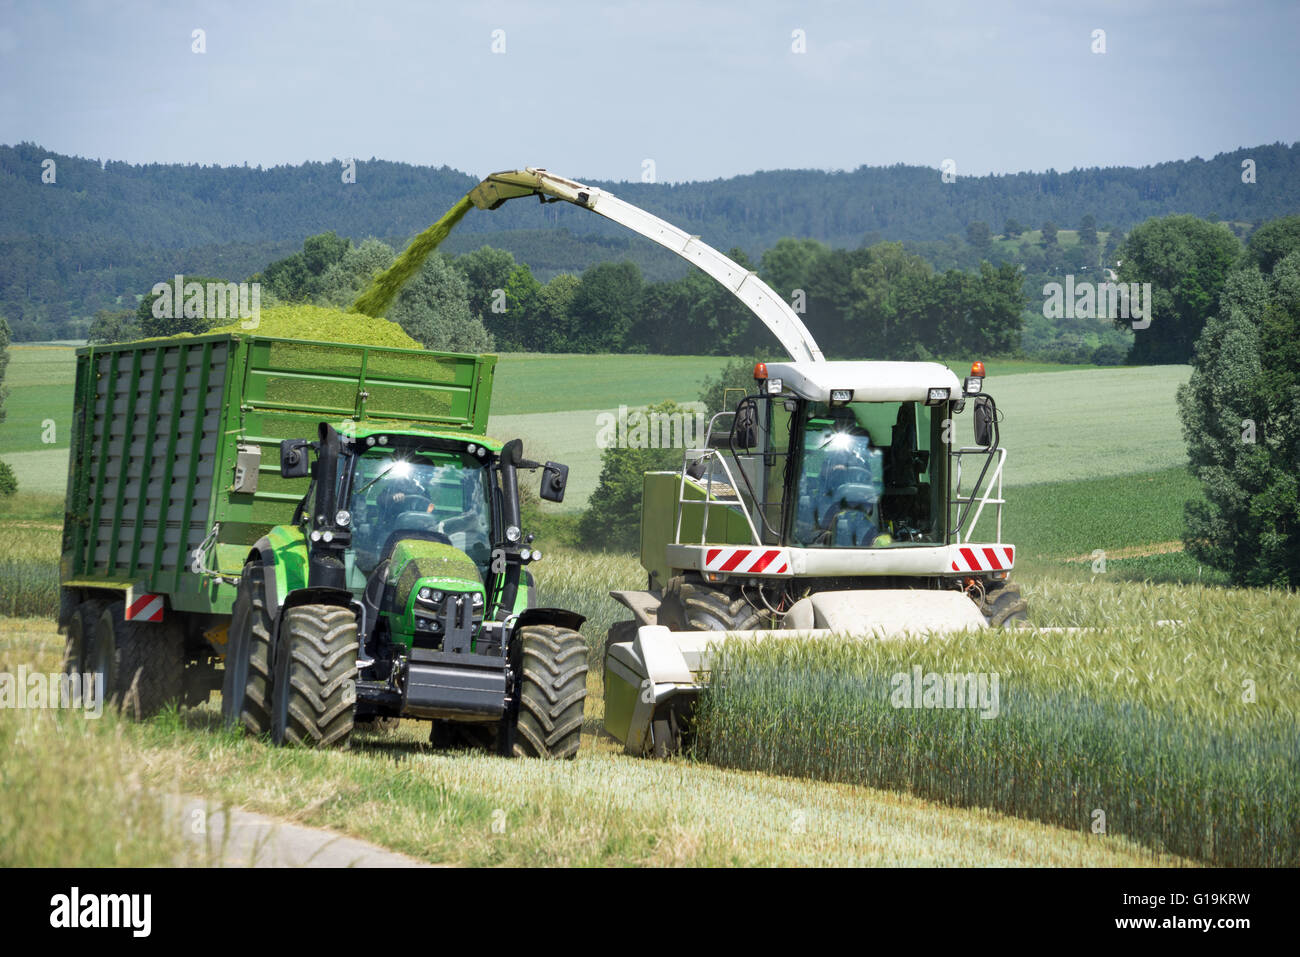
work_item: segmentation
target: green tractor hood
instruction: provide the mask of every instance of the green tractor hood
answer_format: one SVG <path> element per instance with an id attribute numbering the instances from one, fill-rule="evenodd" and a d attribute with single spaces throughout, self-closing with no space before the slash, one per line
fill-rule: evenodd
<path id="1" fill-rule="evenodd" d="M 464 594 L 466 602 L 472 602 L 476 620 L 481 617 L 486 601 L 485 589 L 478 567 L 467 554 L 453 546 L 421 539 L 407 539 L 398 542 L 393 549 L 389 570 L 395 635 L 405 645 L 418 632 L 427 632 L 444 608 L 443 603 Z"/>
<path id="2" fill-rule="evenodd" d="M 483 583 L 477 566 L 467 554 L 451 545 L 417 539 L 398 541 L 392 552 L 389 575 L 395 589 L 394 598 L 397 609 L 409 609 L 412 592 L 418 587 L 437 587 L 456 592 L 483 592 Z"/>

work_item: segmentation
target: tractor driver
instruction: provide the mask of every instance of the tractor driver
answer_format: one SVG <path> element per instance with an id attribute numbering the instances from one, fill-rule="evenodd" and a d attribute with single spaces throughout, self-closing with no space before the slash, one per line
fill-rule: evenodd
<path id="1" fill-rule="evenodd" d="M 434 504 L 424 488 L 413 475 L 408 474 L 390 480 L 379 496 L 378 502 L 381 513 L 390 523 L 403 513 L 412 511 L 430 513 L 434 511 Z"/>

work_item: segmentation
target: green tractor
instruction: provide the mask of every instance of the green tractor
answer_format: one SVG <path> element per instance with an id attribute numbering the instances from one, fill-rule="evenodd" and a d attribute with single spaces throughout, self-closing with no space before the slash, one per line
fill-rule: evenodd
<path id="1" fill-rule="evenodd" d="M 587 646 L 578 631 L 585 618 L 568 610 L 540 607 L 529 565 L 541 557 L 521 530 L 518 471 L 544 469 L 540 495 L 545 501 L 562 502 L 568 471 L 564 465 L 524 460 L 520 439 L 501 444 L 482 436 L 366 427 L 348 421 L 341 432 L 321 422 L 317 441 L 295 438 L 281 443 L 280 476 L 311 480 L 290 524 L 273 527 L 249 552 L 238 583 L 228 635 L 222 703 L 224 722 L 284 742 L 314 747 L 344 746 L 357 726 L 399 718 L 430 720 L 433 743 L 487 746 L 504 755 L 572 759 L 579 749 L 586 689 Z"/>

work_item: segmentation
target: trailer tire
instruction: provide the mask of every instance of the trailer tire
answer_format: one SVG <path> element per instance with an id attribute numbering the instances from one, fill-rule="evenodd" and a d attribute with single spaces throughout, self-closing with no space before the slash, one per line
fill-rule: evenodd
<path id="1" fill-rule="evenodd" d="M 669 581 L 659 613 L 660 623 L 674 630 L 715 631 L 747 631 L 771 628 L 769 613 L 754 608 L 738 589 L 711 586 L 678 578 Z"/>
<path id="2" fill-rule="evenodd" d="M 271 741 L 278 746 L 288 743 L 309 747 L 342 747 L 347 745 L 355 723 L 357 640 L 357 623 L 355 614 L 349 607 L 309 604 L 293 607 L 284 612 L 280 638 L 276 650 L 271 716 Z"/>
<path id="3" fill-rule="evenodd" d="M 572 759 L 577 755 L 580 745 L 585 703 L 588 648 L 584 639 L 578 631 L 553 625 L 533 625 L 520 628 L 512 655 L 518 680 L 517 711 L 514 717 L 512 752 L 517 757 Z M 502 726 L 500 734 L 504 740 L 510 740 L 509 728 Z"/>
<path id="4" fill-rule="evenodd" d="M 225 663 L 222 690 L 222 718 L 227 729 L 241 724 L 255 735 L 267 734 L 271 725 L 271 694 L 273 674 L 272 645 L 273 616 L 266 606 L 264 580 L 266 569 L 258 560 L 245 563 L 237 589 L 228 636 L 228 649 Z"/>
<path id="5" fill-rule="evenodd" d="M 147 623 L 125 621 L 125 602 L 114 601 L 102 607 L 96 623 L 88 664 L 89 670 L 102 676 L 102 687 L 106 703 L 139 720 L 151 717 L 170 703 L 180 701 L 184 693 L 185 656 L 183 642 L 167 630 L 149 628 Z"/>
<path id="6" fill-rule="evenodd" d="M 67 624 L 63 664 L 63 673 L 70 675 L 78 675 L 87 672 L 88 652 L 92 643 L 97 621 L 105 603 L 102 599 L 91 599 L 80 603 L 73 611 Z"/>
<path id="7" fill-rule="evenodd" d="M 991 627 L 1014 627 L 1027 620 L 1027 603 L 1022 596 L 1020 586 L 1012 582 L 1008 582 L 996 589 L 986 592 L 980 606 L 980 611 L 986 618 Z"/>

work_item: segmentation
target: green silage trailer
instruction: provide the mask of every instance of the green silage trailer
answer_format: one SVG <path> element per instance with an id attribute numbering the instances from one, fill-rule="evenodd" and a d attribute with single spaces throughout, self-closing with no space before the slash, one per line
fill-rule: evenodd
<path id="1" fill-rule="evenodd" d="M 252 547 L 274 527 L 290 523 L 309 486 L 309 477 L 281 477 L 280 442 L 315 435 L 321 422 L 330 422 L 345 436 L 357 427 L 420 430 L 472 437 L 486 432 L 495 357 L 262 337 L 255 334 L 219 334 L 87 347 L 78 350 L 61 569 L 60 627 L 69 635 L 66 669 L 86 672 L 109 667 L 126 673 L 136 661 L 96 662 L 93 633 L 104 615 L 157 637 L 130 652 L 151 656 L 142 678 L 173 688 L 182 683 L 187 704 L 202 701 L 216 687 L 239 576 Z"/>

